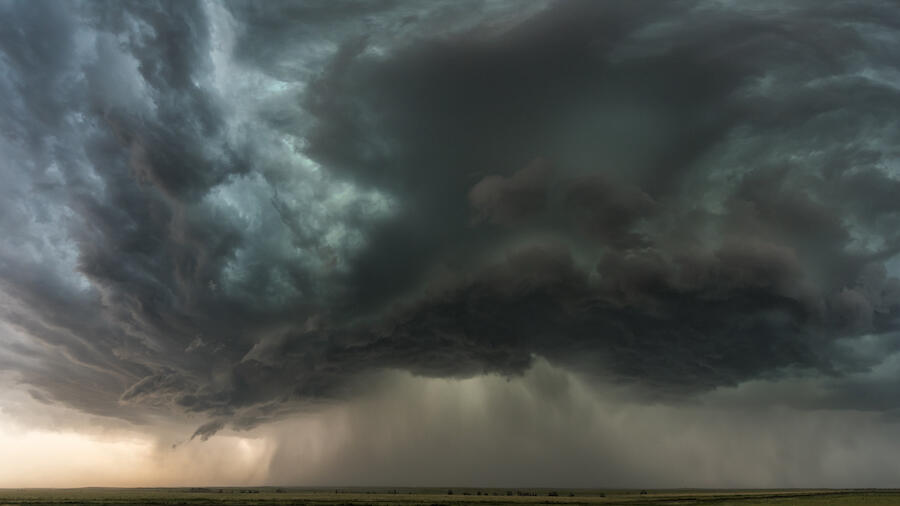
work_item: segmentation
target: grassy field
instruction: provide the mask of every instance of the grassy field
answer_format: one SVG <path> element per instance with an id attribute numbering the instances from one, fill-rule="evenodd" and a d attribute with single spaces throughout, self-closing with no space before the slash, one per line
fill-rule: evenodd
<path id="1" fill-rule="evenodd" d="M 303 489 L 270 487 L 254 488 L 214 488 L 133 489 L 99 488 L 71 489 L 0 489 L 0 505 L 38 504 L 43 505 L 81 504 L 94 505 L 208 505 L 290 504 L 314 506 L 402 506 L 507 505 L 551 504 L 568 505 L 688 505 L 695 504 L 724 505 L 830 505 L 837 506 L 866 505 L 875 506 L 900 505 L 900 490 L 754 490 L 732 491 L 680 490 L 653 490 L 643 493 L 638 490 L 464 489 L 453 489 L 450 495 L 447 489 Z"/>

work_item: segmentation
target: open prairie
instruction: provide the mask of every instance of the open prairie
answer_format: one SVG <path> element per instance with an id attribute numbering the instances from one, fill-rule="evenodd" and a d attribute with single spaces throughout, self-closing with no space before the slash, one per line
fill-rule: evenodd
<path id="1" fill-rule="evenodd" d="M 702 504 L 754 506 L 775 504 L 824 505 L 867 505 L 871 506 L 900 504 L 900 490 L 654 490 L 643 493 L 639 490 L 501 489 L 454 489 L 451 495 L 447 489 L 310 489 L 269 487 L 237 488 L 146 488 L 8 489 L 0 490 L 0 506 L 33 504 L 38 505 L 200 505 L 223 504 L 231 505 L 270 504 L 353 506 L 373 505 L 386 506 L 449 506 L 469 504 L 484 505 L 543 505 L 547 504 L 570 505 L 683 505 Z"/>

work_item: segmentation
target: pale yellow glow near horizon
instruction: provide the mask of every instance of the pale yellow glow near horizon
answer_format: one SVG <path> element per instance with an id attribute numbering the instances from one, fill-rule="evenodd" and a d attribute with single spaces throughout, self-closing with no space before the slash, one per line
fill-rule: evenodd
<path id="1" fill-rule="evenodd" d="M 266 440 L 223 435 L 206 442 L 192 441 L 174 448 L 161 444 L 153 438 L 139 433 L 106 435 L 85 434 L 71 430 L 57 431 L 26 428 L 0 417 L 0 488 L 54 487 L 84 487 L 93 486 L 116 487 L 229 485 L 249 485 L 262 483 L 266 478 L 272 445 Z"/>

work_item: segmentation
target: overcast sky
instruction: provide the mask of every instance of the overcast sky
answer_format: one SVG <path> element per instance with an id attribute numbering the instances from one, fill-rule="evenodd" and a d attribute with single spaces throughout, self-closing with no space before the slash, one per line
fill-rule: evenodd
<path id="1" fill-rule="evenodd" d="M 487 1 L 0 1 L 0 442 L 15 455 L 0 464 L 0 486 L 272 484 L 707 487 L 900 487 L 900 6 L 891 1 Z"/>

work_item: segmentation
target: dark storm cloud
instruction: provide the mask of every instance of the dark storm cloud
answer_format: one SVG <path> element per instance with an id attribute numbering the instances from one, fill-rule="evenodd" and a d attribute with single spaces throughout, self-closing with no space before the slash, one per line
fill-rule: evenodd
<path id="1" fill-rule="evenodd" d="M 473 208 L 477 211 L 479 219 L 496 224 L 513 224 L 531 217 L 542 211 L 546 204 L 548 190 L 546 181 L 550 169 L 539 159 L 507 178 L 495 175 L 486 177 L 473 186 L 469 193 L 469 199 Z"/>
<path id="2" fill-rule="evenodd" d="M 559 2 L 540 8 L 513 3 L 435 4 L 427 8 L 409 2 L 59 3 L 37 1 L 0 3 L 9 24 L 0 33 L 3 152 L 10 161 L 3 169 L 2 318 L 30 340 L 11 342 L 0 361 L 43 397 L 89 411 L 137 419 L 146 409 L 198 413 L 215 419 L 194 433 L 205 440 L 227 423 L 243 429 L 314 402 L 353 395 L 366 375 L 389 367 L 437 377 L 524 373 L 539 355 L 556 365 L 672 399 L 750 380 L 797 374 L 826 376 L 834 382 L 835 404 L 889 410 L 894 402 L 855 404 L 840 375 L 880 365 L 851 351 L 861 338 L 895 333 L 900 299 L 895 260 L 898 250 L 896 91 L 894 54 L 900 11 L 886 2 L 859 6 L 799 2 L 758 7 L 698 2 Z"/>

